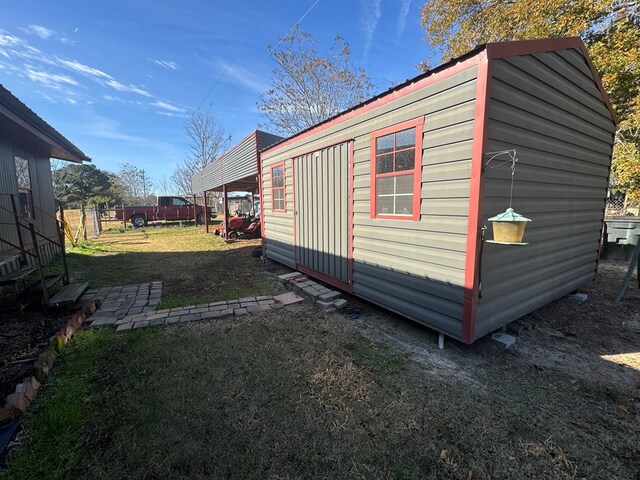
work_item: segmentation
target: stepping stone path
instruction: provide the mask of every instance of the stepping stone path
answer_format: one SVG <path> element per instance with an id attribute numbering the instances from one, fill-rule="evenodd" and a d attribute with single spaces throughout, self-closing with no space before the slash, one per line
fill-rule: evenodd
<path id="1" fill-rule="evenodd" d="M 94 315 L 90 317 L 92 326 L 109 325 L 113 325 L 120 320 L 131 314 L 138 314 L 146 312 L 154 312 L 160 301 L 162 290 L 162 282 L 158 281 L 135 285 L 119 286 L 88 290 L 80 299 L 81 304 L 87 303 L 97 298 L 102 300 L 100 307 Z"/>
<path id="2" fill-rule="evenodd" d="M 283 303 L 276 301 L 273 296 L 243 297 L 236 300 L 222 301 L 154 311 L 147 311 L 124 316 L 110 324 L 116 326 L 116 332 L 123 332 L 144 327 L 164 325 L 202 320 L 216 319 L 231 316 L 239 316 L 277 309 L 283 307 Z M 107 324 L 103 322 L 96 325 L 102 325 Z M 299 301 L 304 301 L 299 296 Z M 96 326 L 95 322 L 91 325 Z"/>
<path id="3" fill-rule="evenodd" d="M 275 296 L 248 297 L 232 300 L 215 302 L 161 310 L 154 310 L 160 302 L 163 283 L 158 281 L 144 284 L 96 289 L 87 291 L 81 299 L 82 302 L 88 302 L 98 298 L 102 300 L 101 306 L 90 319 L 90 326 L 100 326 L 111 325 L 116 327 L 116 332 L 123 332 L 146 327 L 220 318 L 230 316 L 241 316 L 280 308 L 284 306 L 304 301 L 303 297 L 299 296 L 294 292 L 299 292 L 326 313 L 336 312 L 347 306 L 347 301 L 341 298 L 340 292 L 332 290 L 312 280 L 298 272 L 279 276 L 279 280 L 294 291 Z"/>
<path id="4" fill-rule="evenodd" d="M 319 308 L 326 313 L 333 313 L 346 307 L 347 301 L 341 298 L 341 292 L 327 288 L 327 287 L 313 280 L 299 272 L 294 272 L 278 276 L 281 283 L 292 290 L 301 294 L 307 298 Z"/>

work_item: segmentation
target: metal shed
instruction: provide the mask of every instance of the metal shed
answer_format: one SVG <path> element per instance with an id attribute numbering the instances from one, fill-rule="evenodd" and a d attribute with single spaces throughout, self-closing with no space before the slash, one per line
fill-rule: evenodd
<path id="1" fill-rule="evenodd" d="M 580 287 L 595 276 L 616 123 L 614 112 L 579 37 L 486 44 L 260 152 L 264 255 L 464 342 L 468 343 Z M 486 168 L 486 152 L 517 148 L 519 160 L 512 207 L 533 220 L 525 233 L 526 246 L 507 246 L 484 242 L 482 232 L 489 219 L 509 205 L 510 169 Z"/>
<path id="2" fill-rule="evenodd" d="M 202 193 L 206 204 L 208 192 L 223 192 L 223 209 L 225 213 L 225 222 L 228 217 L 228 193 L 234 191 L 250 192 L 257 195 L 259 191 L 258 170 L 258 152 L 284 138 L 259 130 L 255 130 L 246 136 L 239 142 L 218 158 L 214 160 L 203 169 L 192 177 L 192 193 Z M 208 220 L 205 215 L 205 224 L 208 232 Z"/>

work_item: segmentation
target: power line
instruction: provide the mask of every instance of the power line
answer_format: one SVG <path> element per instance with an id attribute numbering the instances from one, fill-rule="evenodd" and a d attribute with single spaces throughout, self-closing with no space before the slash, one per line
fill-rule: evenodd
<path id="1" fill-rule="evenodd" d="M 232 60 L 225 69 L 219 76 L 213 86 L 209 90 L 196 109 L 199 110 L 231 67 L 243 51 L 251 37 L 248 36 L 241 47 L 236 53 Z M 315 1 L 300 18 L 290 29 L 285 36 L 281 38 L 273 48 L 274 51 L 279 46 L 286 37 L 290 35 L 295 28 L 311 11 L 321 0 L 315 0 Z M 264 14 L 258 26 L 258 30 L 261 27 L 266 17 L 266 13 Z M 270 55 L 268 54 L 255 66 L 261 65 Z"/>

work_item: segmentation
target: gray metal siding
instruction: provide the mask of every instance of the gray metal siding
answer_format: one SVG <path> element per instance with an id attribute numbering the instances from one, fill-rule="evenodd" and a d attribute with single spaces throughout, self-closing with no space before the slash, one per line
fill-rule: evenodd
<path id="1" fill-rule="evenodd" d="M 14 155 L 18 153 L 28 158 L 30 171 L 33 201 L 35 208 L 35 216 L 34 223 L 36 227 L 36 231 L 48 237 L 56 236 L 55 214 L 56 210 L 51 176 L 50 159 L 32 151 L 26 146 L 16 144 L 7 138 L 0 138 L 0 194 L 17 194 L 17 186 L 15 172 L 15 164 Z M 0 237 L 18 245 L 18 238 L 14 224 L 13 215 L 0 208 Z M 0 204 L 4 209 L 12 210 L 10 197 L 6 195 L 0 195 Z M 27 229 L 22 229 L 22 236 L 25 244 L 31 243 Z M 10 246 L 0 241 L 0 252 L 12 250 Z"/>
<path id="2" fill-rule="evenodd" d="M 482 292 L 476 322 L 476 338 L 481 336 L 574 290 L 593 278 L 595 272 L 615 127 L 613 120 L 603 100 L 585 60 L 577 49 L 503 59 L 493 62 L 489 110 L 487 151 L 517 148 L 519 162 L 516 169 L 513 204 L 514 210 L 534 220 L 527 226 L 524 241 L 531 243 L 523 248 L 486 244 L 482 260 Z M 510 168 L 486 169 L 483 179 L 483 203 L 481 219 L 490 227 L 487 219 L 508 207 Z"/>
<path id="3" fill-rule="evenodd" d="M 354 139 L 354 259 L 353 290 L 354 294 L 458 338 L 461 332 L 461 325 L 471 158 L 477 67 L 471 67 L 447 78 L 280 148 L 262 155 L 263 193 L 267 206 L 270 193 L 270 166 L 285 159 L 290 169 L 290 159 L 344 140 Z M 424 115 L 423 137 L 421 209 L 420 221 L 370 219 L 370 133 Z M 266 212 L 266 255 L 294 267 L 293 248 L 282 248 L 286 239 L 293 241 L 294 217 L 289 212 L 293 199 L 287 188 L 287 214 Z"/>
<path id="4" fill-rule="evenodd" d="M 348 239 L 349 225 L 349 142 L 344 143 L 298 157 L 293 160 L 295 180 L 296 218 L 296 263 L 344 283 L 349 281 Z"/>
<path id="5" fill-rule="evenodd" d="M 277 135 L 272 134 L 258 130 L 256 132 L 257 147 L 258 151 L 265 149 L 274 144 L 284 139 Z"/>
<path id="6" fill-rule="evenodd" d="M 279 141 L 281 137 L 257 130 L 243 139 L 220 157 L 208 165 L 201 171 L 192 177 L 192 192 L 198 193 L 240 180 L 253 176 L 257 176 L 258 171 L 256 147 L 259 150 Z"/>

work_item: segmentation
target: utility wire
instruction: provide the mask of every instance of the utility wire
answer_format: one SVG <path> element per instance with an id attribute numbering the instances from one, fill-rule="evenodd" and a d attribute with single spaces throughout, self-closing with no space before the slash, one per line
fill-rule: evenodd
<path id="1" fill-rule="evenodd" d="M 236 53 L 232 60 L 225 69 L 219 76 L 214 84 L 207 93 L 196 109 L 199 110 L 223 78 L 242 52 L 243 52 L 247 44 L 251 37 L 247 36 L 242 46 Z M 282 42 L 311 11 L 321 0 L 315 0 L 315 1 L 300 18 L 289 30 L 285 36 L 281 38 L 273 48 L 274 51 Z M 266 13 L 264 14 L 258 26 L 258 30 L 261 27 L 266 17 Z M 271 54 L 267 54 L 256 66 L 261 65 Z"/>

